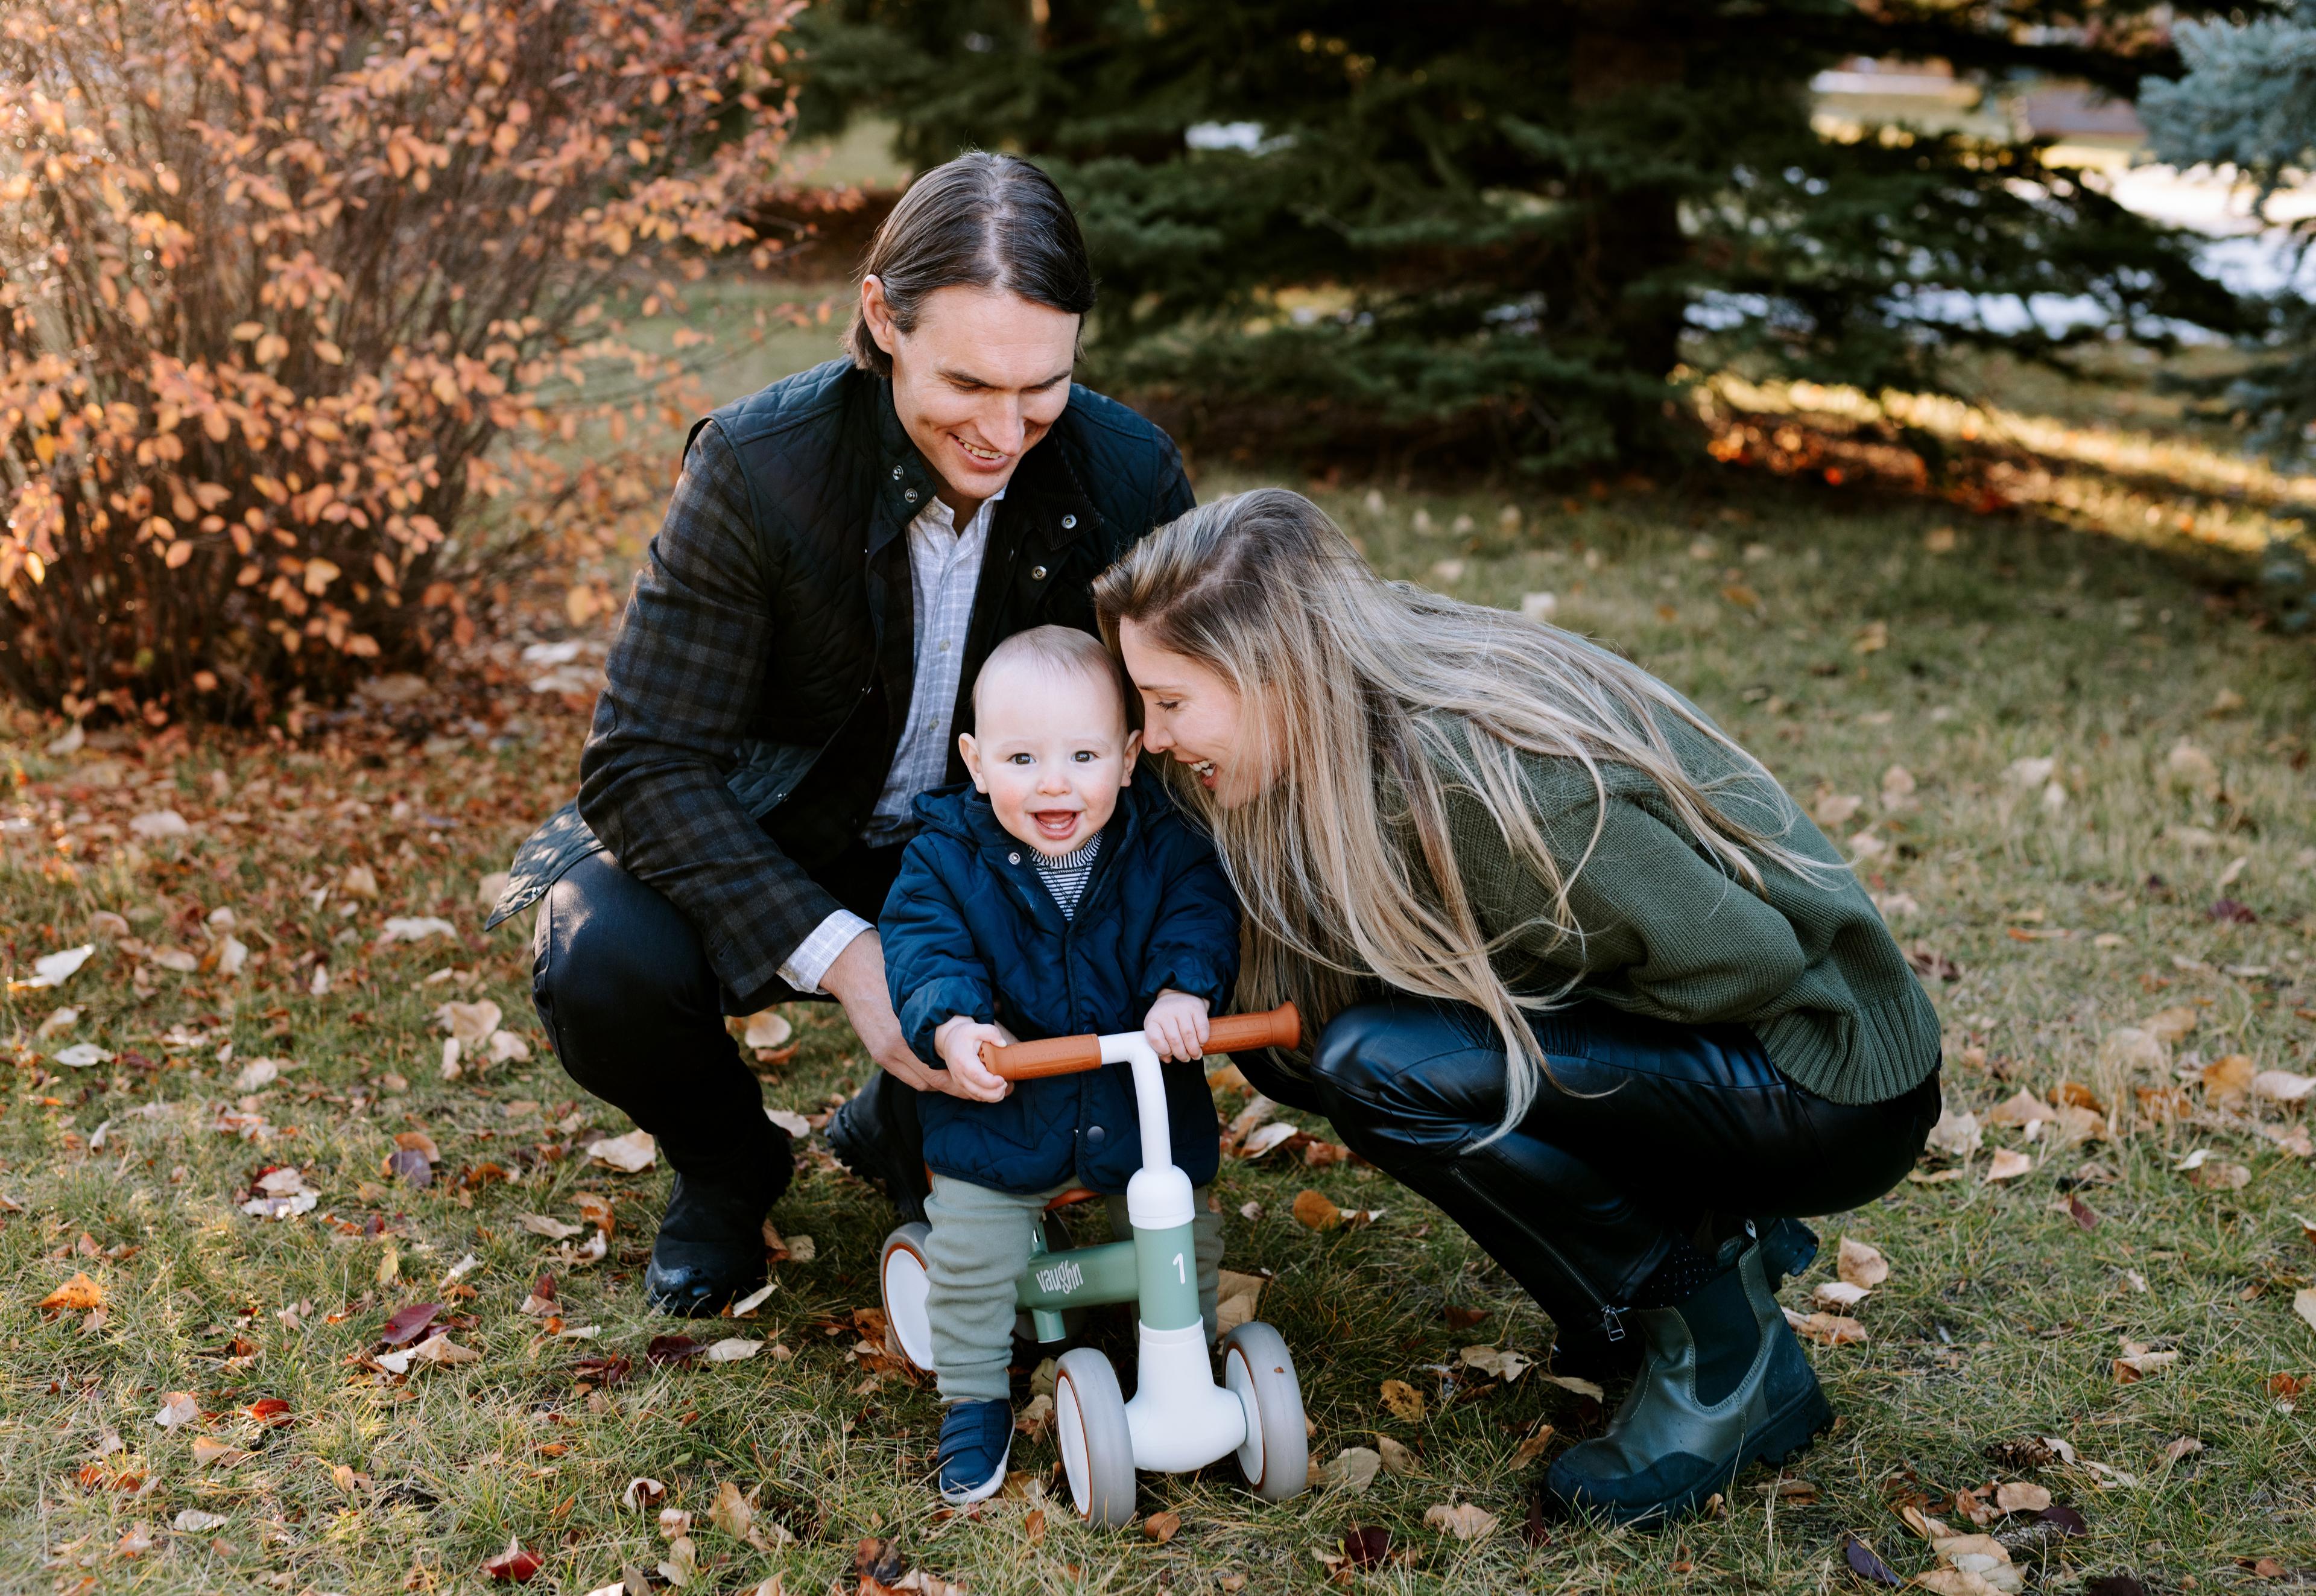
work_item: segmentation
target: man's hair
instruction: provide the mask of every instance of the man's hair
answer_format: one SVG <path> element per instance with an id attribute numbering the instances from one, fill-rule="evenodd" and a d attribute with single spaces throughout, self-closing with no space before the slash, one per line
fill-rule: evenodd
<path id="1" fill-rule="evenodd" d="M 971 151 L 918 176 L 877 229 L 858 275 L 877 277 L 895 325 L 904 334 L 914 332 L 926 297 L 940 289 L 959 286 L 1011 292 L 1038 305 L 1082 317 L 1093 308 L 1096 281 L 1073 209 L 1052 179 L 1028 160 L 1006 155 Z M 844 343 L 856 366 L 889 378 L 893 365 L 857 309 Z"/>
<path id="2" fill-rule="evenodd" d="M 1114 691 L 1118 695 L 1122 723 L 1130 729 L 1133 724 L 1126 678 L 1115 657 L 1098 638 L 1079 629 L 1059 625 L 1045 625 L 1017 633 L 1000 643 L 988 656 L 974 683 L 973 702 L 976 721 L 981 714 L 983 685 L 1002 666 L 1019 663 L 1033 663 L 1060 673 L 1076 673 Z"/>

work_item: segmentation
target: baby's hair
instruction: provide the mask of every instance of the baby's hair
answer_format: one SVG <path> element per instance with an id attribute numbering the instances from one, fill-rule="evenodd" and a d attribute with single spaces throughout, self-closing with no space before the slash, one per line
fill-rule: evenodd
<path id="1" fill-rule="evenodd" d="M 1064 673 L 1075 673 L 1110 688 L 1118 694 L 1121 713 L 1131 725 L 1126 680 L 1117 660 L 1099 638 L 1076 629 L 1059 625 L 1045 625 L 1017 633 L 1000 643 L 986 659 L 974 685 L 973 702 L 976 720 L 982 712 L 982 688 L 1002 666 L 1016 663 L 1034 663 Z"/>

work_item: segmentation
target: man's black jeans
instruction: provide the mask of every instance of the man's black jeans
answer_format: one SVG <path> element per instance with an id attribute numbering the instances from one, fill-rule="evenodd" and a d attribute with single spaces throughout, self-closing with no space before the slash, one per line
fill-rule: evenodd
<path id="1" fill-rule="evenodd" d="M 563 1067 L 584 1090 L 617 1106 L 654 1137 L 670 1167 L 709 1185 L 771 1186 L 768 1204 L 785 1187 L 794 1164 L 788 1135 L 765 1119 L 759 1083 L 725 1028 L 725 1016 L 748 1012 L 716 976 L 696 929 L 673 904 L 601 853 L 575 865 L 541 899 L 534 937 L 533 996 L 539 1019 Z M 855 846 L 814 876 L 843 906 L 874 923 L 898 868 L 902 848 Z M 753 1002 L 752 1009 L 788 1001 L 833 1001 L 777 986 Z"/>

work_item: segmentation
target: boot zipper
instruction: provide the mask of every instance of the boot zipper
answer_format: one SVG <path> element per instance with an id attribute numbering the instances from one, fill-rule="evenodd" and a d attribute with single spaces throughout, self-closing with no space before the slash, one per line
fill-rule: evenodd
<path id="1" fill-rule="evenodd" d="M 1628 1306 L 1610 1303 L 1596 1289 L 1586 1276 L 1575 1269 L 1554 1244 L 1511 1212 L 1457 1167 L 1451 1167 L 1449 1173 L 1465 1190 L 1492 1208 L 1543 1250 L 1598 1309 L 1606 1338 L 1614 1344 L 1626 1336 L 1621 1319 Z"/>

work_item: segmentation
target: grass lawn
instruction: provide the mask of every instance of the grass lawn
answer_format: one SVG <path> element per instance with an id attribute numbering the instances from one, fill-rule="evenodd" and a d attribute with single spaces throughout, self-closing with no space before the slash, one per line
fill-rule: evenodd
<path id="1" fill-rule="evenodd" d="M 1615 641 L 1717 715 L 1852 847 L 1946 1019 L 1948 1103 L 1980 1117 L 2022 1092 L 2082 1109 L 2029 1139 L 2008 1124 L 1863 1210 L 1826 1217 L 1820 1264 L 1785 1295 L 1804 1313 L 1842 1235 L 1878 1247 L 1890 1274 L 1854 1309 L 1864 1341 L 1812 1349 L 1840 1421 L 1780 1482 L 1756 1469 L 1708 1516 L 1666 1533 L 1520 1529 L 1544 1458 L 1604 1422 L 1600 1404 L 1531 1369 L 1507 1384 L 1461 1360 L 1477 1345 L 1542 1355 L 1549 1331 L 1518 1289 L 1427 1206 L 1375 1172 L 1284 1149 L 1223 1172 L 1230 1268 L 1270 1275 L 1260 1306 L 1297 1355 L 1319 1463 L 1391 1440 L 1411 1467 L 1262 1510 L 1228 1468 L 1144 1481 L 1144 1511 L 1180 1516 L 1172 1536 L 1082 1532 L 1049 1496 L 1051 1440 L 1017 1443 L 1014 1488 L 975 1516 L 939 1513 L 925 1489 L 937 1406 L 859 1333 L 888 1211 L 813 1145 L 774 1221 L 791 1243 L 772 1297 L 746 1322 L 681 1327 L 643 1311 L 639 1279 L 667 1177 L 592 1164 L 587 1144 L 632 1128 L 561 1076 L 530 1016 L 527 924 L 479 932 L 476 884 L 571 787 L 583 718 L 503 647 L 487 672 L 277 744 L 174 738 L 50 756 L 29 717 L 6 741 L 0 916 L 12 983 L 45 954 L 94 941 L 95 954 L 58 988 L 10 986 L 0 1011 L 14 1055 L 0 1144 L 0 1590 L 477 1592 L 512 1538 L 543 1561 L 530 1590 L 587 1592 L 674 1556 L 655 1514 L 621 1502 L 638 1476 L 690 1515 L 691 1590 L 850 1591 L 862 1538 L 891 1538 L 912 1565 L 973 1591 L 1543 1591 L 1852 1587 L 1843 1538 L 1856 1534 L 1904 1576 L 1933 1566 L 1904 1509 L 1971 1532 L 1969 1490 L 2023 1482 L 2078 1510 L 2084 1534 L 1993 1517 L 2027 1583 L 2061 1591 L 2122 1573 L 2157 1591 L 2261 1588 L 2282 1572 L 2316 1579 L 2316 1459 L 2308 1442 L 2316 1330 L 2293 1306 L 2316 1272 L 2316 1204 L 2298 1109 L 2225 1091 L 2241 1068 L 2316 1071 L 2316 808 L 2308 769 L 2316 655 L 2217 600 L 2205 556 L 1913 501 L 1752 482 L 1728 498 L 1632 491 L 1528 501 L 1352 487 L 1321 495 L 1385 569 L 1489 604 L 1551 593 L 1558 622 Z M 862 1057 L 833 1012 L 797 1007 L 794 1056 L 761 1065 L 769 1105 L 815 1118 L 862 1078 Z M 492 1003 L 530 1056 L 443 1075 L 439 1004 Z M 387 1372 L 373 1360 L 389 1312 L 428 1301 L 476 1358 Z M 678 1329 L 765 1343 L 745 1361 L 653 1364 L 648 1341 Z M 243 1211 L 269 1167 L 295 1169 L 315 1204 L 279 1220 Z M 1314 1232 L 1289 1211 L 1306 1187 L 1377 1222 Z M 1388 1529 L 1390 1561 L 1331 1574 L 1352 1526 Z M 1501 1522 L 1467 1542 L 1425 1525 L 1426 1509 L 1461 1502 Z M 437 1152 L 423 1189 L 386 1167 L 399 1132 Z M 710 1519 L 725 1485 L 753 1503 L 759 1547 Z M 380 942 L 390 915 L 451 922 L 416 942 Z M 84 1272 L 102 1307 L 37 1306 Z M 540 1273 L 555 1277 L 555 1318 L 522 1310 Z M 187 834 L 140 836 L 135 816 L 179 813 Z M 1385 1380 L 1412 1386 L 1420 1417 L 1385 1407 Z M 592 1262 L 589 1210 L 611 1217 L 607 1255 Z M 1123 1353 L 1124 1324 L 1091 1332 Z"/>

